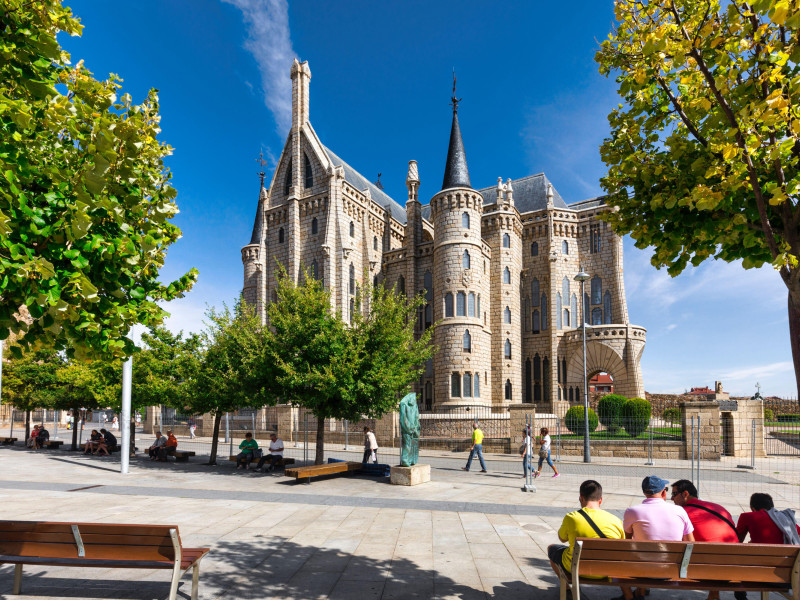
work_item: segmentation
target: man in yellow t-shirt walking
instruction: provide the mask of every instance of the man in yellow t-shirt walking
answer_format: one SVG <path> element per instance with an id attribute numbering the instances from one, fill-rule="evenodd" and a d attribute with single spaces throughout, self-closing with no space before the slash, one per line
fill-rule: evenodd
<path id="1" fill-rule="evenodd" d="M 473 428 L 472 445 L 467 463 L 465 467 L 461 469 L 469 472 L 474 455 L 477 454 L 481 467 L 481 473 L 487 473 L 482 451 L 482 443 L 484 435 L 477 422 L 473 422 L 472 426 Z"/>
<path id="2" fill-rule="evenodd" d="M 602 487 L 597 481 L 587 480 L 581 484 L 579 494 L 580 510 L 571 512 L 566 515 L 558 532 L 559 539 L 563 542 L 568 542 L 568 545 L 556 544 L 548 546 L 548 556 L 552 563 L 562 566 L 569 574 L 571 570 L 573 553 L 576 538 L 588 537 L 597 538 L 624 539 L 625 535 L 622 521 L 612 514 L 600 508 L 603 500 L 602 495 Z"/>

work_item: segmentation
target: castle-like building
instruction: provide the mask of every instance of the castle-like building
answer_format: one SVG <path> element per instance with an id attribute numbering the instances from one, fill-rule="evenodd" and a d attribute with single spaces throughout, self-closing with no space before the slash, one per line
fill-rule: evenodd
<path id="1" fill-rule="evenodd" d="M 426 303 L 415 324 L 419 332 L 437 323 L 433 338 L 438 350 L 415 387 L 422 411 L 445 411 L 455 406 L 480 405 L 496 408 L 530 402 L 547 411 L 583 401 L 583 345 L 580 317 L 587 318 L 587 375 L 605 371 L 613 377 L 616 392 L 628 396 L 644 396 L 640 359 L 645 343 L 645 329 L 629 324 L 623 279 L 622 240 L 597 216 L 610 209 L 600 197 L 567 205 L 543 173 L 479 189 L 472 187 L 454 99 L 451 132 L 442 188 L 425 205 L 419 200 L 420 180 L 416 161 L 409 161 L 405 209 L 323 144 L 309 122 L 309 65 L 295 60 L 291 67 L 292 95 L 292 125 L 268 190 L 262 184 L 251 240 L 242 250 L 244 269 L 243 297 L 264 316 L 266 304 L 276 299 L 277 263 L 282 264 L 296 281 L 305 267 L 331 291 L 331 306 L 347 319 L 360 306 L 355 299 L 365 276 L 408 294 L 424 294 Z M 583 269 L 590 277 L 581 300 L 581 285 L 574 278 Z"/>

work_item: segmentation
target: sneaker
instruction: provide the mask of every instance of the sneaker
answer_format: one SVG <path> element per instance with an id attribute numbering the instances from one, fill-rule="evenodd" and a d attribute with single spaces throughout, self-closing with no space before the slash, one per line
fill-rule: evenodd
<path id="1" fill-rule="evenodd" d="M 534 479 L 538 478 L 540 474 L 539 472 L 535 472 L 533 476 Z"/>
<path id="2" fill-rule="evenodd" d="M 461 470 L 464 471 L 468 472 L 470 470 L 465 467 L 462 467 Z"/>
<path id="3" fill-rule="evenodd" d="M 486 469 L 483 469 L 479 472 L 484 473 L 488 472 L 487 471 Z"/>
<path id="4" fill-rule="evenodd" d="M 560 477 L 558 476 L 561 474 L 557 473 L 553 475 L 553 479 L 554 478 Z"/>

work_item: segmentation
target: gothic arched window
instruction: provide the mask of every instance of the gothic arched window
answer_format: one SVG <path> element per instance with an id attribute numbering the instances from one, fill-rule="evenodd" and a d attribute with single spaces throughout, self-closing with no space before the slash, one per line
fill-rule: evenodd
<path id="1" fill-rule="evenodd" d="M 503 234 L 502 243 L 503 248 L 510 248 L 510 236 L 508 233 L 504 233 L 506 234 Z"/>
<path id="2" fill-rule="evenodd" d="M 511 282 L 511 278 L 510 269 L 506 266 L 503 273 L 503 283 L 506 284 L 510 284 Z"/>
<path id="3" fill-rule="evenodd" d="M 284 231 L 285 230 L 281 227 L 278 232 L 278 242 L 280 243 L 284 243 L 285 236 Z"/>
<path id="4" fill-rule="evenodd" d="M 590 318 L 591 311 L 590 310 L 590 299 L 588 293 L 584 293 L 584 308 L 583 312 L 584 320 L 588 325 L 591 321 Z"/>
<path id="5" fill-rule="evenodd" d="M 476 315 L 475 309 L 476 299 L 475 293 L 471 292 L 468 294 L 467 307 L 467 316 L 471 317 L 475 317 Z"/>
<path id="6" fill-rule="evenodd" d="M 591 301 L 592 305 L 596 305 L 601 304 L 602 300 L 602 279 L 598 275 L 594 275 L 591 280 Z"/>
<path id="7" fill-rule="evenodd" d="M 313 185 L 313 173 L 311 163 L 307 155 L 304 154 L 304 187 L 309 190 Z"/>
<path id="8" fill-rule="evenodd" d="M 291 190 L 292 185 L 293 181 L 293 169 L 292 160 L 290 159 L 288 163 L 286 172 L 285 176 L 284 187 L 284 193 L 288 196 Z"/>
<path id="9" fill-rule="evenodd" d="M 398 279 L 398 287 L 399 293 L 405 295 L 406 291 L 406 287 L 405 280 L 404 276 L 400 275 Z"/>
<path id="10" fill-rule="evenodd" d="M 451 397 L 461 397 L 461 377 L 459 373 L 452 373 L 451 378 Z"/>
<path id="11" fill-rule="evenodd" d="M 611 295 L 609 291 L 606 291 L 604 297 L 604 323 L 609 324 L 613 323 L 612 316 L 612 308 Z"/>
<path id="12" fill-rule="evenodd" d="M 318 232 L 318 220 L 315 216 L 312 220 L 311 227 L 311 231 L 312 235 L 316 235 Z"/>
<path id="13" fill-rule="evenodd" d="M 468 251 L 466 250 L 465 249 L 462 258 L 462 267 L 465 269 L 470 269 L 470 255 Z"/>
<path id="14" fill-rule="evenodd" d="M 355 235 L 355 227 L 354 222 L 351 221 L 349 225 L 349 233 L 350 237 L 354 237 Z"/>
<path id="15" fill-rule="evenodd" d="M 311 264 L 311 274 L 314 279 L 318 279 L 318 264 L 316 259 L 314 259 Z"/>
<path id="16" fill-rule="evenodd" d="M 376 251 L 378 250 L 378 239 L 375 235 L 373 238 L 373 250 Z"/>
<path id="17" fill-rule="evenodd" d="M 570 323 L 570 310 L 565 308 L 563 311 L 563 326 L 566 328 L 571 326 Z"/>
<path id="18" fill-rule="evenodd" d="M 463 383 L 462 388 L 464 397 L 472 397 L 472 377 L 470 373 L 464 373 L 463 378 Z"/>
<path id="19" fill-rule="evenodd" d="M 531 256 L 538 256 L 539 252 L 538 242 L 533 241 L 531 245 Z"/>
<path id="20" fill-rule="evenodd" d="M 544 292 L 541 297 L 541 308 L 542 312 L 541 321 L 541 330 L 548 330 L 548 311 L 547 296 Z"/>
<path id="21" fill-rule="evenodd" d="M 565 301 L 568 301 L 569 296 L 570 292 L 570 281 L 568 277 L 564 277 L 562 281 L 562 293 Z"/>
<path id="22" fill-rule="evenodd" d="M 476 317 L 480 318 L 481 313 L 480 308 L 480 295 L 477 295 L 476 302 Z"/>
<path id="23" fill-rule="evenodd" d="M 504 323 L 510 324 L 511 322 L 511 313 L 510 309 L 507 305 L 504 310 Z"/>
<path id="24" fill-rule="evenodd" d="M 468 229 L 470 228 L 470 217 L 469 213 L 465 212 L 463 213 L 462 214 L 462 227 Z"/>
<path id="25" fill-rule="evenodd" d="M 466 316 L 466 294 L 463 292 L 458 292 L 456 296 L 456 316 Z"/>
<path id="26" fill-rule="evenodd" d="M 567 241 L 565 239 L 562 243 L 562 254 L 566 255 L 569 254 L 569 245 Z"/>
<path id="27" fill-rule="evenodd" d="M 562 297 L 560 291 L 556 297 L 556 329 L 562 329 Z"/>
<path id="28" fill-rule="evenodd" d="M 511 359 L 512 355 L 511 356 L 512 348 L 511 343 L 509 339 L 506 339 L 504 346 L 504 358 L 507 359 Z"/>
<path id="29" fill-rule="evenodd" d="M 540 314 L 539 310 L 534 310 L 532 316 L 532 333 L 539 333 L 540 329 Z"/>
<path id="30" fill-rule="evenodd" d="M 475 373 L 474 378 L 474 391 L 473 396 L 477 398 L 481 397 L 480 396 L 480 382 L 479 373 Z"/>
<path id="31" fill-rule="evenodd" d="M 505 399 L 507 400 L 511 400 L 512 398 L 512 385 L 508 378 L 505 384 Z"/>
<path id="32" fill-rule="evenodd" d="M 349 291 L 350 295 L 355 295 L 355 285 L 356 287 L 355 278 L 355 269 L 353 263 L 349 267 Z"/>
<path id="33" fill-rule="evenodd" d="M 454 299 L 452 293 L 448 292 L 445 296 L 445 317 L 454 317 Z"/>
<path id="34" fill-rule="evenodd" d="M 591 315 L 592 313 L 592 325 L 602 325 L 602 309 L 598 307 L 593 309 Z"/>
<path id="35" fill-rule="evenodd" d="M 462 347 L 463 351 L 467 352 L 471 352 L 471 335 L 467 329 L 463 335 L 462 342 Z"/>
<path id="36" fill-rule="evenodd" d="M 573 292 L 570 305 L 571 309 L 571 313 L 574 318 L 572 326 L 577 327 L 578 325 L 577 297 L 577 296 Z"/>
<path id="37" fill-rule="evenodd" d="M 533 306 L 539 306 L 540 298 L 540 286 L 538 278 L 534 278 L 531 283 L 531 298 Z"/>

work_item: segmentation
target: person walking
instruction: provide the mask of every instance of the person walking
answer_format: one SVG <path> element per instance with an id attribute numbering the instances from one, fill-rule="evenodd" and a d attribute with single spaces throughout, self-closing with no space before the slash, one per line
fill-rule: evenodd
<path id="1" fill-rule="evenodd" d="M 119 420 L 117 416 L 115 415 L 113 418 L 111 429 L 114 430 L 119 430 Z"/>
<path id="2" fill-rule="evenodd" d="M 196 422 L 193 417 L 189 419 L 188 424 L 190 436 L 190 439 L 195 439 L 196 437 L 195 430 L 196 432 Z"/>
<path id="3" fill-rule="evenodd" d="M 473 422 L 472 426 L 473 430 L 472 441 L 470 452 L 466 466 L 461 469 L 465 471 L 469 472 L 474 456 L 477 454 L 481 467 L 481 472 L 486 473 L 487 471 L 482 452 L 482 443 L 484 435 L 477 422 Z"/>
<path id="4" fill-rule="evenodd" d="M 536 438 L 539 445 L 538 457 L 538 465 L 537 470 L 534 475 L 534 479 L 540 476 L 543 464 L 545 460 L 554 472 L 553 478 L 559 477 L 559 473 L 551 459 L 551 438 L 547 427 L 542 427 L 540 430 L 540 436 Z"/>
<path id="5" fill-rule="evenodd" d="M 522 430 L 523 434 L 523 441 L 519 451 L 523 461 L 523 478 L 527 478 L 528 471 L 533 471 L 532 464 L 532 454 L 533 448 L 529 430 L 527 427 Z"/>
<path id="6" fill-rule="evenodd" d="M 374 463 L 378 463 L 377 456 L 378 444 L 375 436 L 368 426 L 365 426 L 363 430 L 365 435 L 364 447 L 364 451 L 362 460 L 362 464 L 367 464 L 370 460 Z"/>

